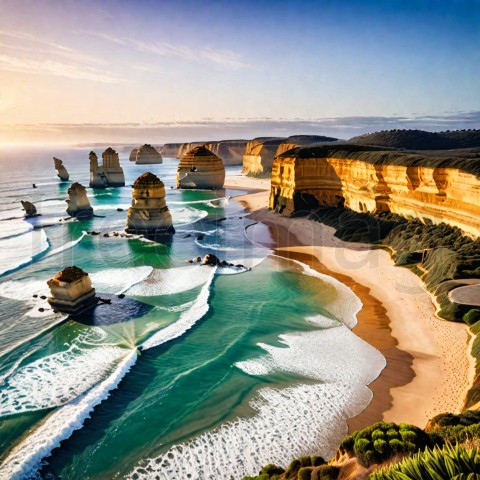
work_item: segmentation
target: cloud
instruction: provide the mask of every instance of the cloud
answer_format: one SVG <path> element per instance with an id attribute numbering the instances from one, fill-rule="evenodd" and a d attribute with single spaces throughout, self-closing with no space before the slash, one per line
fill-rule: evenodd
<path id="1" fill-rule="evenodd" d="M 480 125 L 480 110 L 469 112 L 452 112 L 444 115 L 396 116 L 344 117 L 308 119 L 237 118 L 232 118 L 219 120 L 211 119 L 204 119 L 188 121 L 163 121 L 151 123 L 134 122 L 126 123 L 84 123 L 80 124 L 56 123 L 34 125 L 30 124 L 0 125 L 0 141 L 21 143 L 26 141 L 66 143 L 74 143 L 101 142 L 115 144 L 131 142 L 140 144 L 145 142 L 156 143 L 217 140 L 228 138 L 242 138 L 246 139 L 262 136 L 286 136 L 298 134 L 323 134 L 345 139 L 361 134 L 385 129 L 402 128 L 415 128 L 433 131 L 476 128 Z"/>
<path id="2" fill-rule="evenodd" d="M 80 32 L 88 35 L 96 37 L 106 40 L 110 42 L 115 43 L 122 45 L 125 45 L 126 43 L 122 38 L 116 37 L 112 35 L 101 32 L 97 32 L 89 30 L 84 30 Z"/>
<path id="3" fill-rule="evenodd" d="M 126 81 L 118 77 L 106 74 L 104 72 L 91 67 L 81 66 L 49 60 L 38 60 L 26 58 L 20 58 L 7 55 L 0 55 L 0 68 L 7 71 L 34 74 L 55 76 L 78 79 L 110 84 L 117 84 L 126 83 Z"/>

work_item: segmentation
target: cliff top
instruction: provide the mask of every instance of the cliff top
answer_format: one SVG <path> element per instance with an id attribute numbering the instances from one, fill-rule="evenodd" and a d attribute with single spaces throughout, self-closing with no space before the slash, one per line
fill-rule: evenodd
<path id="1" fill-rule="evenodd" d="M 144 187 L 142 186 L 153 185 L 159 185 L 163 186 L 163 182 L 155 175 L 150 172 L 146 172 L 138 177 L 133 184 L 133 188 Z"/>
<path id="2" fill-rule="evenodd" d="M 109 154 L 117 154 L 117 153 L 112 147 L 108 147 L 103 153 L 102 155 Z"/>
<path id="3" fill-rule="evenodd" d="M 212 157 L 212 160 L 216 160 L 216 159 L 220 160 L 218 156 L 217 156 L 203 145 L 194 148 L 189 151 L 184 155 L 183 159 L 188 159 L 196 157 Z"/>
<path id="4" fill-rule="evenodd" d="M 351 138 L 349 142 L 361 145 L 369 145 L 382 146 L 415 150 L 439 150 L 480 147 L 480 130 L 466 130 L 435 132 L 429 132 L 421 130 L 401 130 L 395 129 L 393 130 L 376 132 Z"/>
<path id="5" fill-rule="evenodd" d="M 456 157 L 453 151 L 451 156 L 437 157 L 420 155 L 412 153 L 397 151 L 387 151 L 379 147 L 345 144 L 339 145 L 330 145 L 306 147 L 298 147 L 290 150 L 278 156 L 277 158 L 284 158 L 293 157 L 298 159 L 313 158 L 340 158 L 363 161 L 375 165 L 393 165 L 411 167 L 446 168 L 453 168 L 480 177 L 480 158 L 474 158 Z"/>
<path id="6" fill-rule="evenodd" d="M 145 144 L 143 145 L 137 149 L 139 155 L 144 154 L 154 154 L 159 155 L 159 153 L 156 148 L 149 144 Z"/>
<path id="7" fill-rule="evenodd" d="M 89 275 L 80 268 L 75 266 L 71 266 L 67 267 L 60 272 L 55 275 L 54 279 L 62 282 L 71 283 L 76 281 L 84 277 Z"/>
<path id="8" fill-rule="evenodd" d="M 310 144 L 314 143 L 327 142 L 338 141 L 338 138 L 330 137 L 319 135 L 294 135 L 286 138 L 284 143 L 295 143 L 300 145 L 305 144 Z"/>
<path id="9" fill-rule="evenodd" d="M 84 186 L 81 184 L 77 182 L 76 182 L 72 184 L 68 190 L 68 194 L 69 194 L 73 192 L 78 190 L 79 191 L 84 190 L 84 191 L 86 190 Z"/>

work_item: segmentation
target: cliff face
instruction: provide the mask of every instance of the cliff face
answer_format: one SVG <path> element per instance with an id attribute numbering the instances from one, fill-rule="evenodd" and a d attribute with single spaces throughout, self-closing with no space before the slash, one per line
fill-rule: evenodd
<path id="1" fill-rule="evenodd" d="M 90 187 L 95 188 L 102 188 L 124 186 L 125 182 L 124 173 L 122 167 L 120 166 L 118 153 L 110 147 L 102 153 L 102 165 L 98 166 L 98 158 L 94 151 L 89 153 L 90 167 Z"/>
<path id="2" fill-rule="evenodd" d="M 179 158 L 178 155 L 179 148 L 182 146 L 182 143 L 166 143 L 168 144 L 164 144 L 162 149 L 160 153 L 161 153 L 162 157 L 171 158 Z"/>
<path id="3" fill-rule="evenodd" d="M 247 140 L 221 140 L 223 141 L 203 142 L 194 142 L 182 144 L 178 147 L 176 157 L 180 159 L 191 150 L 200 146 L 204 146 L 214 154 L 221 158 L 224 165 L 241 165 L 246 145 L 247 145 Z"/>
<path id="4" fill-rule="evenodd" d="M 57 172 L 57 176 L 63 181 L 68 181 L 69 179 L 69 174 L 67 170 L 63 164 L 63 161 L 55 157 L 53 157 L 55 168 Z"/>
<path id="5" fill-rule="evenodd" d="M 248 174 L 256 174 L 267 173 L 271 171 L 274 158 L 294 148 L 313 144 L 337 141 L 337 138 L 314 135 L 296 135 L 285 138 L 265 137 L 256 138 L 252 140 L 247 144 L 243 158 L 243 167 L 242 172 Z"/>
<path id="6" fill-rule="evenodd" d="M 273 165 L 269 206 L 287 216 L 323 206 L 334 207 L 343 205 L 356 212 L 392 212 L 408 218 L 428 219 L 436 224 L 443 222 L 459 228 L 466 234 L 476 238 L 480 237 L 480 179 L 473 171 L 480 167 L 480 161 L 475 160 L 477 165 L 446 159 L 437 159 L 405 154 L 374 151 L 345 151 L 329 149 L 307 149 L 290 151 L 276 158 Z"/>
<path id="7" fill-rule="evenodd" d="M 67 212 L 69 216 L 80 218 L 87 218 L 93 216 L 93 209 L 91 206 L 87 196 L 85 187 L 77 182 L 75 182 L 68 190 L 68 194 L 69 198 L 66 200 L 67 204 Z"/>
<path id="8" fill-rule="evenodd" d="M 199 146 L 190 151 L 182 157 L 177 170 L 177 188 L 200 189 L 213 189 L 222 188 L 225 180 L 225 169 L 221 159 L 203 146 Z"/>

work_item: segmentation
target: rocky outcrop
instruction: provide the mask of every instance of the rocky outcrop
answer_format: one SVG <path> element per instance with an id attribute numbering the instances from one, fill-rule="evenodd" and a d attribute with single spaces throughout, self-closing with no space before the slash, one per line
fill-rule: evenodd
<path id="1" fill-rule="evenodd" d="M 243 165 L 242 172 L 246 174 L 261 174 L 270 172 L 275 155 L 279 146 L 285 139 L 280 137 L 259 137 L 252 140 L 247 143 L 243 157 Z"/>
<path id="2" fill-rule="evenodd" d="M 25 212 L 25 216 L 28 217 L 36 216 L 37 214 L 37 210 L 33 203 L 32 203 L 28 201 L 21 201 L 23 209 Z"/>
<path id="3" fill-rule="evenodd" d="M 98 166 L 98 157 L 92 150 L 89 155 L 90 165 L 90 187 L 95 188 L 102 188 L 124 186 L 125 184 L 124 172 L 120 165 L 118 153 L 110 147 L 102 153 L 102 165 Z"/>
<path id="4" fill-rule="evenodd" d="M 273 165 L 269 206 L 287 216 L 296 215 L 316 208 L 343 206 L 357 212 L 391 212 L 409 219 L 416 218 L 436 224 L 443 222 L 451 226 L 460 228 L 464 233 L 475 238 L 480 237 L 480 160 L 426 157 L 398 152 L 388 152 L 357 146 L 343 145 L 339 147 L 308 147 L 291 150 L 276 158 Z"/>
<path id="5" fill-rule="evenodd" d="M 199 146 L 204 146 L 209 150 L 220 158 L 225 166 L 230 165 L 242 165 L 243 157 L 247 143 L 247 140 L 221 140 L 223 141 L 203 142 L 199 142 L 185 143 L 180 146 L 177 153 L 177 158 L 181 158 L 192 149 Z"/>
<path id="6" fill-rule="evenodd" d="M 129 161 L 134 162 L 136 161 L 136 156 L 139 149 L 134 147 L 130 153 L 129 157 Z"/>
<path id="7" fill-rule="evenodd" d="M 441 150 L 480 147 L 480 130 L 471 130 L 436 132 L 431 132 L 419 130 L 409 130 L 395 129 L 393 130 L 376 132 L 351 138 L 349 142 L 361 145 L 369 145 L 380 146 L 413 150 Z"/>
<path id="8" fill-rule="evenodd" d="M 68 190 L 69 197 L 66 201 L 68 206 L 67 207 L 67 213 L 72 217 L 76 217 L 81 219 L 91 217 L 93 214 L 93 210 L 86 194 L 86 188 L 76 181 Z"/>
<path id="9" fill-rule="evenodd" d="M 268 174 L 271 170 L 274 158 L 279 155 L 287 151 L 297 147 L 320 143 L 333 142 L 337 141 L 337 138 L 315 135 L 296 135 L 285 138 L 269 137 L 260 137 L 252 140 L 247 144 L 243 158 L 243 167 L 242 172 L 246 174 L 257 174 L 264 175 Z"/>
<path id="10" fill-rule="evenodd" d="M 128 211 L 126 227 L 125 229 L 127 233 L 142 234 L 148 237 L 154 237 L 166 234 L 171 234 L 175 233 L 172 223 L 172 218 L 165 199 L 165 188 L 163 183 L 158 177 L 148 171 L 137 178 L 132 187 L 132 205 Z"/>
<path id="11" fill-rule="evenodd" d="M 222 188 L 225 180 L 225 169 L 222 160 L 204 146 L 197 146 L 182 157 L 177 170 L 177 188 L 197 189 L 215 189 Z"/>
<path id="12" fill-rule="evenodd" d="M 55 157 L 53 157 L 54 163 L 55 168 L 57 172 L 57 176 L 63 181 L 68 181 L 69 179 L 69 174 L 63 164 L 63 161 Z"/>
<path id="13" fill-rule="evenodd" d="M 88 273 L 75 266 L 71 266 L 64 269 L 47 282 L 51 292 L 51 297 L 48 298 L 48 302 L 55 310 L 74 315 L 85 311 L 91 308 L 97 304 L 99 300 L 95 295 L 95 290 L 92 286 L 92 283 Z"/>
<path id="14" fill-rule="evenodd" d="M 161 152 L 160 152 L 163 158 L 181 158 L 178 156 L 179 148 L 184 144 L 180 143 L 168 143 L 163 145 Z"/>
<path id="15" fill-rule="evenodd" d="M 163 164 L 162 157 L 158 151 L 152 146 L 148 144 L 145 144 L 139 148 L 136 154 L 136 164 Z"/>

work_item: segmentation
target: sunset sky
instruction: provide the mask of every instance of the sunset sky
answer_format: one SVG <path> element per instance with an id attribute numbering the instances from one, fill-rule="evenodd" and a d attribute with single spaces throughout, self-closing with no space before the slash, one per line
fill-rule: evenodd
<path id="1" fill-rule="evenodd" d="M 38 142 L 139 141 L 154 142 L 249 137 L 268 134 L 315 133 L 334 134 L 343 138 L 385 128 L 423 128 L 431 130 L 480 127 L 480 0 L 429 0 L 207 1 L 180 1 L 0 0 L 0 143 Z"/>

